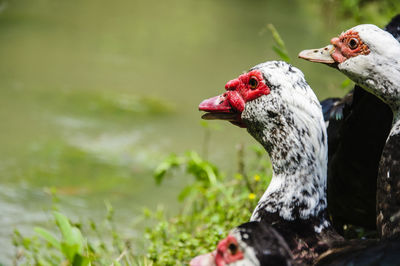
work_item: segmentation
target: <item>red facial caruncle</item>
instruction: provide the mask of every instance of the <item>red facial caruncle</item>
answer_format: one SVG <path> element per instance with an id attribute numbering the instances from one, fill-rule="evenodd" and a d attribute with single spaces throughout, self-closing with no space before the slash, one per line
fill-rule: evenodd
<path id="1" fill-rule="evenodd" d="M 227 99 L 233 108 L 240 112 L 244 111 L 244 106 L 246 102 L 256 99 L 262 95 L 266 95 L 270 93 L 268 86 L 264 82 L 263 77 L 261 72 L 257 70 L 254 70 L 247 73 L 241 75 L 236 79 L 230 81 L 224 86 L 227 91 L 224 95 L 228 98 Z"/>
<path id="2" fill-rule="evenodd" d="M 361 39 L 357 31 L 350 30 L 344 33 L 343 33 L 338 37 L 332 38 L 331 43 L 335 48 L 335 49 L 331 56 L 336 62 L 340 64 L 349 58 L 354 57 L 360 55 L 368 55 L 370 52 L 369 48 Z"/>
<path id="3" fill-rule="evenodd" d="M 199 110 L 208 112 L 201 118 L 209 120 L 214 119 L 227 120 L 240 127 L 246 127 L 245 123 L 241 119 L 241 113 L 243 112 L 246 103 L 263 95 L 267 95 L 271 92 L 269 88 L 265 83 L 262 73 L 258 70 L 253 70 L 238 77 L 239 78 L 229 81 L 225 86 L 227 92 L 221 95 L 207 99 L 200 103 Z"/>
<path id="4" fill-rule="evenodd" d="M 235 237 L 231 235 L 227 235 L 229 236 L 219 242 L 215 256 L 215 264 L 218 266 L 223 266 L 234 262 L 243 259 L 244 256 L 242 251 L 240 249 L 237 241 Z"/>
<path id="5" fill-rule="evenodd" d="M 196 257 L 190 261 L 190 266 L 202 266 L 206 265 L 211 266 L 223 266 L 228 265 L 235 262 L 243 259 L 244 255 L 238 244 L 238 243 L 235 237 L 229 234 L 227 237 L 219 242 L 216 250 L 210 253 L 200 255 Z"/>

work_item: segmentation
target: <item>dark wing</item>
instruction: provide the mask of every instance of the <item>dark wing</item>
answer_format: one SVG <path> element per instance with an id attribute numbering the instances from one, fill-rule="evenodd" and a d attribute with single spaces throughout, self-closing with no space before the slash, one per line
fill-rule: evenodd
<path id="1" fill-rule="evenodd" d="M 344 118 L 347 114 L 346 112 L 347 110 L 351 105 L 353 101 L 353 90 L 352 90 L 342 98 L 329 98 L 322 101 L 320 103 L 322 107 L 323 114 L 325 122 L 332 122 L 337 121 L 344 120 Z"/>
<path id="2" fill-rule="evenodd" d="M 385 30 L 392 34 L 400 43 L 400 14 L 399 14 L 392 18 L 392 19 L 390 22 L 384 29 Z"/>
<path id="3" fill-rule="evenodd" d="M 329 98 L 324 100 L 320 102 L 322 109 L 325 122 L 327 126 L 328 140 L 328 144 L 329 150 L 328 148 L 329 157 L 336 152 L 336 150 L 339 145 L 341 136 L 339 132 L 348 114 L 348 111 L 352 103 L 353 99 L 353 90 L 346 95 L 342 98 Z"/>
<path id="4" fill-rule="evenodd" d="M 343 232 L 343 225 L 348 224 L 364 227 L 371 230 L 376 229 L 376 183 L 378 171 L 379 160 L 387 137 L 391 127 L 392 113 L 389 107 L 371 94 L 356 86 L 354 92 L 351 103 L 346 105 L 342 121 L 339 123 L 330 123 L 328 127 L 329 156 L 328 163 L 328 208 L 331 215 L 334 226 L 339 232 Z"/>
<path id="5" fill-rule="evenodd" d="M 338 114 L 339 116 L 339 120 L 342 119 L 342 112 L 343 108 L 341 108 L 337 109 L 337 105 L 341 102 L 341 98 L 329 98 L 320 102 L 322 109 L 325 122 L 327 122 L 332 118 L 336 118 Z"/>

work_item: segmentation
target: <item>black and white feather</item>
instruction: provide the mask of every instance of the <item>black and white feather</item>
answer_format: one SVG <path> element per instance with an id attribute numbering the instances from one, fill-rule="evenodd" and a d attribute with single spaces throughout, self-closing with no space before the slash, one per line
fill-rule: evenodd
<path id="1" fill-rule="evenodd" d="M 326 129 L 320 104 L 316 96 L 305 80 L 303 73 L 298 69 L 284 62 L 272 61 L 255 66 L 252 70 L 256 69 L 262 72 L 265 82 L 270 89 L 270 94 L 262 96 L 247 103 L 241 117 L 246 124 L 248 132 L 266 149 L 272 162 L 273 174 L 270 184 L 252 214 L 251 221 L 259 221 L 273 226 L 284 238 L 293 253 L 295 261 L 303 263 L 311 263 L 318 255 L 327 250 L 333 241 L 340 241 L 341 237 L 334 231 L 327 216 L 326 186 L 328 149 Z"/>
<path id="2" fill-rule="evenodd" d="M 285 220 L 306 219 L 318 216 L 326 207 L 327 137 L 320 104 L 314 93 L 305 80 L 301 71 L 294 67 L 283 62 L 274 61 L 258 65 L 253 68 L 261 71 L 272 93 L 247 103 L 241 117 L 248 126 L 248 132 L 265 147 L 271 159 L 273 168 L 273 177 L 267 190 L 260 200 L 259 204 L 254 212 L 251 220 L 261 220 L 264 212 L 271 213 L 276 213 Z"/>

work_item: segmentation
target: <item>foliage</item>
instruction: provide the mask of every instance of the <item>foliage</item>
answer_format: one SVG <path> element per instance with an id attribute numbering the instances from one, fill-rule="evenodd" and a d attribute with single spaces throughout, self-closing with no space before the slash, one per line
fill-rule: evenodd
<path id="1" fill-rule="evenodd" d="M 391 18 L 399 13 L 400 9 L 400 1 L 396 0 L 318 0 L 320 5 L 320 9 L 324 11 L 325 14 L 327 10 L 332 10 L 341 18 L 345 18 L 346 21 L 353 20 L 355 24 L 370 23 L 375 24 L 382 27 L 388 23 Z"/>
<path id="2" fill-rule="evenodd" d="M 259 34 L 262 35 L 269 31 L 271 34 L 275 44 L 272 46 L 272 50 L 281 58 L 281 60 L 288 62 L 289 64 L 291 60 L 285 44 L 278 31 L 273 24 L 267 24 L 260 32 Z"/>
<path id="3" fill-rule="evenodd" d="M 52 226 L 58 230 L 58 235 L 42 227 L 36 227 L 34 230 L 36 234 L 31 237 L 23 236 L 18 230 L 14 230 L 13 243 L 17 250 L 14 262 L 17 265 L 71 265 L 76 266 L 99 265 L 133 265 L 134 263 L 147 262 L 146 258 L 142 258 L 139 262 L 134 256 L 130 248 L 131 245 L 129 241 L 123 239 L 113 226 L 113 214 L 114 212 L 111 206 L 107 204 L 108 213 L 104 224 L 100 225 L 94 221 L 90 221 L 89 228 L 85 230 L 81 224 L 74 223 L 63 214 L 57 211 L 53 211 L 54 222 Z M 86 235 L 84 238 L 82 231 Z"/>
<path id="4" fill-rule="evenodd" d="M 169 219 L 162 208 L 155 212 L 146 211 L 147 218 L 158 220 L 157 226 L 146 229 L 146 237 L 149 241 L 148 257 L 156 265 L 179 265 L 188 263 L 190 259 L 197 255 L 205 253 L 215 248 L 217 243 L 233 228 L 247 221 L 256 204 L 256 199 L 260 197 L 269 183 L 271 175 L 270 165 L 267 160 L 260 158 L 265 156 L 265 152 L 257 148 L 253 148 L 255 158 L 251 167 L 252 171 L 248 173 L 244 172 L 243 147 L 238 148 L 239 161 L 237 174 L 228 177 L 221 173 L 217 167 L 202 158 L 195 152 L 189 152 L 182 156 L 171 155 L 155 170 L 155 179 L 161 184 L 167 173 L 177 169 L 183 169 L 194 178 L 194 182 L 182 190 L 179 196 L 180 200 L 184 201 L 184 205 L 179 215 Z"/>
<path id="5" fill-rule="evenodd" d="M 182 190 L 177 198 L 184 203 L 178 215 L 170 217 L 162 207 L 154 211 L 144 209 L 144 217 L 147 221 L 146 236 L 148 249 L 145 256 L 133 252 L 130 241 L 126 239 L 116 230 L 113 219 L 114 211 L 110 205 L 106 204 L 108 212 L 104 224 L 91 220 L 88 227 L 78 223 L 74 223 L 63 214 L 58 211 L 53 212 L 54 219 L 50 229 L 39 227 L 35 228 L 35 235 L 28 237 L 22 235 L 19 231 L 15 230 L 13 240 L 14 245 L 17 249 L 17 254 L 14 261 L 16 265 L 77 265 L 81 266 L 92 265 L 181 265 L 186 263 L 195 256 L 209 251 L 215 247 L 219 240 L 225 236 L 229 230 L 248 220 L 255 206 L 257 198 L 261 197 L 270 180 L 271 174 L 270 165 L 262 148 L 251 147 L 251 157 L 248 167 L 251 171 L 245 172 L 244 147 L 238 146 L 238 169 L 236 173 L 227 176 L 216 166 L 201 157 L 198 153 L 191 151 L 179 156 L 174 154 L 169 155 L 157 168 L 154 173 L 155 181 L 160 184 L 175 171 L 183 171 L 194 177 L 192 182 Z M 57 192 L 53 190 L 53 202 L 57 203 Z"/>
<path id="6" fill-rule="evenodd" d="M 272 48 L 277 55 L 283 60 L 289 63 L 290 62 L 290 58 L 284 42 L 279 33 L 276 29 L 273 24 L 268 24 L 267 27 L 271 33 L 274 40 L 276 44 Z"/>

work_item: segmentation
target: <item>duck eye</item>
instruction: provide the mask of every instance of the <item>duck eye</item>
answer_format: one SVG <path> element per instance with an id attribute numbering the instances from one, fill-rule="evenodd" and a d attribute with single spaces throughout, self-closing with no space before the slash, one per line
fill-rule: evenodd
<path id="1" fill-rule="evenodd" d="M 348 43 L 349 48 L 353 50 L 357 48 L 359 42 L 358 41 L 356 38 L 351 38 Z"/>
<path id="2" fill-rule="evenodd" d="M 236 254 L 238 250 L 238 246 L 234 243 L 230 243 L 228 247 L 229 250 L 232 255 L 235 255 Z"/>
<path id="3" fill-rule="evenodd" d="M 252 90 L 256 89 L 258 85 L 258 80 L 254 77 L 252 77 L 250 78 L 248 84 L 249 82 L 250 87 Z"/>

